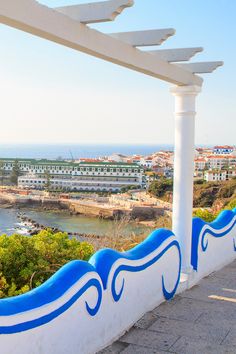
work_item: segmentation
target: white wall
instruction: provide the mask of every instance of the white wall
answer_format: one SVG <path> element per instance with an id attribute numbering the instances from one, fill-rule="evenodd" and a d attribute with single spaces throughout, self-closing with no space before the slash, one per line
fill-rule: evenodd
<path id="1" fill-rule="evenodd" d="M 5 354 L 85 354 L 94 353 L 116 339 L 146 312 L 152 309 L 170 296 L 164 291 L 175 293 L 179 281 L 180 271 L 180 256 L 178 242 L 170 230 L 158 230 L 153 233 L 140 245 L 129 252 L 123 254 L 110 250 L 101 251 L 94 255 L 89 263 L 80 261 L 72 262 L 64 267 L 42 286 L 35 290 L 22 296 L 0 301 L 0 333 L 9 332 L 13 333 L 1 335 L 1 352 Z M 47 316 L 54 317 L 55 311 L 61 311 L 68 301 L 73 301 L 73 296 L 78 296 L 77 300 L 65 311 L 51 320 Z M 100 303 L 98 311 L 92 315 L 86 310 L 86 302 L 91 308 Z M 97 283 L 87 289 L 79 297 L 78 294 L 93 281 Z M 119 300 L 115 296 L 120 293 L 124 281 L 123 292 Z M 15 313 L 26 306 L 22 313 Z M 101 294 L 101 298 L 98 302 L 98 290 Z M 63 294 L 57 295 L 63 288 Z M 39 306 L 39 301 L 45 302 Z M 107 286 L 104 285 L 107 279 Z M 162 284 L 162 276 L 164 280 Z"/>
<path id="2" fill-rule="evenodd" d="M 137 321 L 145 313 L 171 297 L 176 293 L 192 286 L 205 276 L 229 263 L 236 258 L 236 208 L 232 211 L 224 211 L 213 223 L 208 224 L 198 218 L 193 219 L 192 265 L 194 269 L 187 281 L 179 283 L 180 277 L 181 256 L 178 241 L 171 231 L 162 229 L 154 231 L 144 242 L 128 252 L 120 253 L 113 250 L 101 250 L 92 257 L 89 262 L 77 261 L 70 262 L 39 288 L 18 297 L 0 300 L 0 335 L 1 354 L 92 354 L 108 345 L 119 337 Z"/>
<path id="3" fill-rule="evenodd" d="M 219 269 L 231 262 L 236 258 L 236 208 L 232 211 L 228 210 L 223 211 L 217 218 L 216 220 L 211 223 L 206 223 L 198 218 L 194 218 L 193 223 L 192 261 L 191 262 L 194 268 L 191 282 L 195 284 L 202 278 Z"/>

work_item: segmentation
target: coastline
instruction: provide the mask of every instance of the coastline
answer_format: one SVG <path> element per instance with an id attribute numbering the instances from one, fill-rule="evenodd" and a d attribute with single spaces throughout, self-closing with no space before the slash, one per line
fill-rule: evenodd
<path id="1" fill-rule="evenodd" d="M 85 199 L 78 200 L 72 199 L 41 195 L 24 195 L 15 193 L 11 193 L 8 191 L 0 190 L 0 207 L 8 208 L 29 208 L 34 207 L 38 210 L 51 211 L 60 211 L 67 212 L 71 215 L 82 215 L 111 220 L 118 220 L 126 218 L 135 222 L 144 224 L 153 222 L 160 216 L 164 216 L 166 209 L 162 206 L 145 205 L 132 203 L 132 205 L 115 205 L 110 203 L 106 200 L 101 202 Z"/>
<path id="2" fill-rule="evenodd" d="M 126 198 L 121 200 L 115 196 L 110 198 L 106 197 L 100 197 L 93 199 L 89 195 L 79 199 L 71 198 L 70 200 L 67 195 L 58 196 L 18 189 L 2 188 L 0 191 L 0 209 L 15 209 L 19 224 L 22 227 L 21 234 L 23 229 L 27 235 L 33 235 L 45 229 L 50 228 L 55 232 L 66 232 L 71 237 L 75 237 L 82 241 L 86 241 L 91 243 L 96 247 L 112 247 L 118 244 L 120 248 L 129 240 L 144 239 L 151 231 L 155 229 L 157 220 L 168 214 L 168 209 L 163 205 L 158 206 L 147 196 L 145 201 L 141 203 L 136 200 Z M 46 220 L 49 217 L 34 215 L 35 211 L 36 213 L 62 213 L 62 219 L 75 216 L 88 218 L 92 218 L 91 226 L 83 228 L 75 226 L 78 222 L 71 221 L 70 225 L 65 219 L 64 224 Z M 100 224 L 94 226 L 96 219 L 115 223 L 104 227 Z M 90 225 L 90 221 L 83 221 L 81 222 Z M 60 221 L 60 216 L 56 216 Z"/>

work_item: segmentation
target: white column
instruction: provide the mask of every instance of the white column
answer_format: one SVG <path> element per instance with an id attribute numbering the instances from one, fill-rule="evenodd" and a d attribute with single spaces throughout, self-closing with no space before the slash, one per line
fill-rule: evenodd
<path id="1" fill-rule="evenodd" d="M 176 86 L 170 89 L 175 98 L 175 146 L 174 169 L 174 181 L 173 204 L 173 231 L 179 240 L 182 254 L 182 272 L 186 273 L 190 273 L 192 269 L 191 264 L 191 249 L 192 227 L 193 190 L 194 158 L 194 153 L 195 147 L 194 143 L 195 127 L 195 102 L 197 94 L 201 91 L 201 88 L 197 86 Z"/>

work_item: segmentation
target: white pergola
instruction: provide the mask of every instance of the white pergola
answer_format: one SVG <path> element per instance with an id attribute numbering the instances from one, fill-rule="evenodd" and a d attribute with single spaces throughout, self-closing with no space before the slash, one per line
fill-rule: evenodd
<path id="1" fill-rule="evenodd" d="M 176 34 L 173 28 L 105 34 L 89 27 L 90 24 L 114 20 L 124 9 L 133 5 L 134 0 L 110 0 L 87 4 L 81 4 L 69 6 L 50 8 L 39 3 L 35 0 L 0 0 L 0 22 L 7 25 L 82 52 L 168 82 L 174 85 L 171 90 L 175 98 L 175 119 L 176 123 L 175 134 L 174 188 L 173 205 L 173 231 L 179 240 L 182 253 L 182 272 L 187 273 L 191 272 L 192 268 L 190 264 L 191 254 L 192 215 L 193 193 L 194 150 L 195 108 L 195 98 L 201 90 L 203 79 L 196 74 L 210 73 L 223 64 L 221 61 L 211 62 L 183 63 L 188 61 L 197 53 L 203 51 L 201 47 L 170 49 L 141 50 L 147 46 L 159 46 L 172 35 Z"/>

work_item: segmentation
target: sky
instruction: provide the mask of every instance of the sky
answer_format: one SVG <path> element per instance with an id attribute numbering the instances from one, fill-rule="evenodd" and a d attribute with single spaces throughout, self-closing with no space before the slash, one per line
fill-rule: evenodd
<path id="1" fill-rule="evenodd" d="M 170 84 L 134 71 L 95 58 L 79 52 L 0 24 L 0 104 L 1 110 L 0 143 L 63 143 L 170 144 L 174 143 L 174 98 L 170 93 Z M 112 32 L 166 28 L 176 28 L 176 34 L 165 42 L 160 48 L 204 47 L 204 52 L 195 56 L 192 61 L 204 61 L 224 60 L 224 65 L 212 74 L 204 75 L 204 83 L 202 93 L 197 97 L 196 144 L 212 145 L 217 144 L 236 144 L 236 106 L 235 73 L 236 51 L 235 39 L 236 27 L 236 1 L 228 0 L 136 0 L 134 6 L 125 10 L 114 22 L 94 25 L 92 27 L 107 33 Z M 61 6 L 77 3 L 71 0 L 39 0 L 43 4 L 49 6 Z"/>

